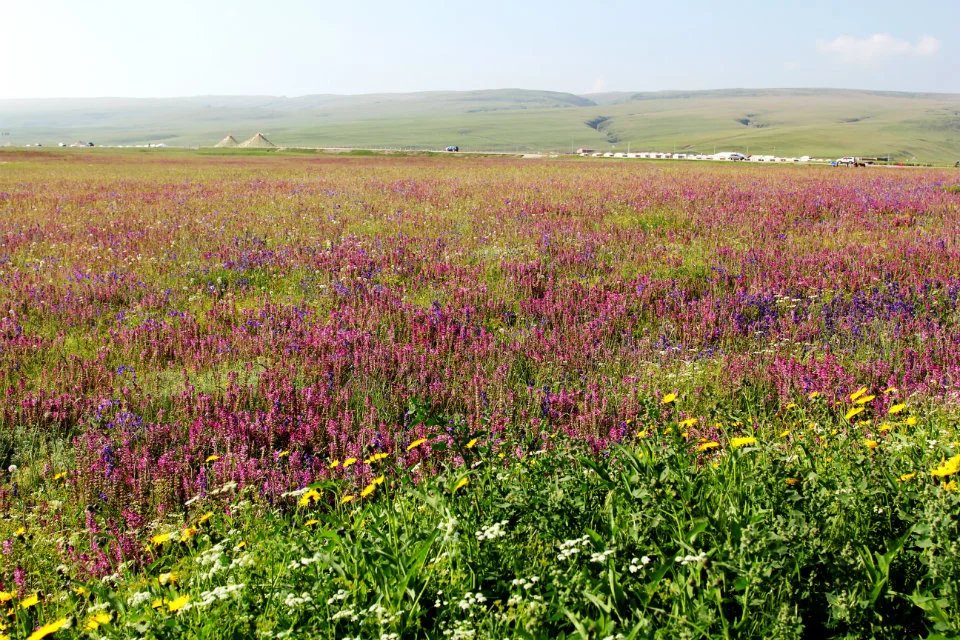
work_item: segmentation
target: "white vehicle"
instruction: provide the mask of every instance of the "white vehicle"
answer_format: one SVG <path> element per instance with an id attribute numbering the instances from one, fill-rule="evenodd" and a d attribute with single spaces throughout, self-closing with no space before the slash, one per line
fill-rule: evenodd
<path id="1" fill-rule="evenodd" d="M 833 166 L 837 166 L 860 167 L 865 166 L 865 164 L 860 157 L 845 156 L 838 159 L 831 163 Z"/>

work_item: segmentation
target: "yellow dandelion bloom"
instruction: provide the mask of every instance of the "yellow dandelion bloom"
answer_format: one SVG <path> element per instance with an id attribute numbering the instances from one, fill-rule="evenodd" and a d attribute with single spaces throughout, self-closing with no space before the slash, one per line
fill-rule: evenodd
<path id="1" fill-rule="evenodd" d="M 898 481 L 903 482 L 907 482 L 915 478 L 917 474 L 916 472 L 909 472 L 911 473 L 906 473 L 898 477 Z"/>
<path id="2" fill-rule="evenodd" d="M 792 402 L 789 402 L 785 407 L 786 411 L 787 410 L 793 409 L 797 407 L 797 404 Z"/>
<path id="3" fill-rule="evenodd" d="M 340 464 L 341 464 L 339 459 L 334 459 L 328 466 L 328 468 L 333 469 L 337 468 Z"/>
<path id="4" fill-rule="evenodd" d="M 899 403 L 891 406 L 888 410 L 888 414 L 892 415 L 896 415 L 902 412 L 906 409 L 906 403 Z"/>
<path id="5" fill-rule="evenodd" d="M 164 605 L 167 601 L 165 599 L 161 599 L 157 598 L 159 599 L 154 599 L 151 604 L 152 609 L 158 609 Z"/>
<path id="6" fill-rule="evenodd" d="M 19 606 L 22 609 L 27 609 L 31 607 L 36 605 L 39 601 L 39 596 L 36 592 L 20 601 Z"/>
<path id="7" fill-rule="evenodd" d="M 26 527 L 22 526 L 21 526 L 15 530 L 14 535 L 16 537 L 21 538 L 19 537 L 24 537 L 26 535 L 27 531 Z"/>
<path id="8" fill-rule="evenodd" d="M 702 443 L 697 447 L 697 451 L 701 452 L 710 450 L 715 449 L 720 447 L 720 443 L 715 441 L 708 441 Z"/>
<path id="9" fill-rule="evenodd" d="M 849 396 L 850 401 L 853 402 L 859 398 L 867 393 L 868 389 L 866 386 L 860 388 Z"/>
<path id="10" fill-rule="evenodd" d="M 206 512 L 198 518 L 197 522 L 198 526 L 199 524 L 203 524 L 209 520 L 210 519 L 211 519 L 214 514 L 213 512 Z"/>
<path id="11" fill-rule="evenodd" d="M 64 617 L 40 627 L 26 638 L 29 640 L 39 640 L 55 633 L 70 626 L 69 618 Z"/>
<path id="12" fill-rule="evenodd" d="M 354 500 L 356 496 L 350 495 L 345 495 L 340 501 L 340 505 L 346 504 Z"/>
<path id="13" fill-rule="evenodd" d="M 689 428 L 694 426 L 698 423 L 698 419 L 694 417 L 695 418 L 688 418 L 680 422 L 679 425 L 682 428 Z"/>
<path id="14" fill-rule="evenodd" d="M 958 491 L 958 482 L 955 480 L 951 480 L 943 485 L 943 489 L 949 491 Z"/>
<path id="15" fill-rule="evenodd" d="M 677 399 L 677 394 L 672 392 L 665 395 L 661 398 L 661 404 L 669 404 L 675 402 Z"/>
<path id="16" fill-rule="evenodd" d="M 473 438 L 467 443 L 465 448 L 468 449 L 472 449 L 478 443 L 479 439 L 477 438 Z"/>
<path id="17" fill-rule="evenodd" d="M 451 492 L 456 493 L 460 489 L 464 487 L 469 483 L 469 477 L 464 477 L 456 483 L 456 484 Z"/>
<path id="18" fill-rule="evenodd" d="M 56 474 L 51 479 L 56 480 L 65 479 L 67 475 L 67 472 L 63 471 Z"/>
<path id="19" fill-rule="evenodd" d="M 239 551 L 246 547 L 247 545 L 246 541 L 241 540 L 238 543 L 234 548 L 235 551 Z"/>
<path id="20" fill-rule="evenodd" d="M 287 457 L 290 455 L 290 452 L 286 450 L 283 450 L 285 451 L 281 451 L 278 455 L 278 458 L 282 458 Z"/>
<path id="21" fill-rule="evenodd" d="M 906 424 L 910 426 L 915 426 L 918 424 L 918 420 L 915 416 L 911 416 L 906 419 Z"/>
<path id="22" fill-rule="evenodd" d="M 155 546 L 163 544 L 169 541 L 172 537 L 172 533 L 168 532 L 166 533 L 158 534 L 151 537 L 150 540 L 151 544 L 155 545 Z"/>
<path id="23" fill-rule="evenodd" d="M 844 417 L 845 420 L 849 421 L 856 416 L 864 412 L 866 409 L 862 406 L 854 407 L 847 411 Z"/>
<path id="24" fill-rule="evenodd" d="M 179 578 L 175 572 L 169 572 L 167 573 L 163 573 L 158 576 L 158 583 L 161 585 L 173 584 L 177 582 Z"/>
<path id="25" fill-rule="evenodd" d="M 790 477 L 792 478 L 787 478 L 785 481 L 786 484 L 790 486 L 794 486 L 798 484 L 799 480 L 796 478 L 794 478 Z"/>
<path id="26" fill-rule="evenodd" d="M 180 537 L 180 542 L 187 542 L 199 532 L 198 528 L 194 526 L 190 526 L 182 530 Z"/>
<path id="27" fill-rule="evenodd" d="M 306 507 L 312 502 L 317 502 L 321 499 L 321 495 L 316 489 L 310 489 L 303 494 L 300 498 L 298 502 L 299 506 Z"/>
<path id="28" fill-rule="evenodd" d="M 854 402 L 859 405 L 863 405 L 869 403 L 877 397 L 874 395 L 863 395 Z"/>
<path id="29" fill-rule="evenodd" d="M 212 462 L 220 459 L 220 455 L 212 454 L 214 455 L 209 455 L 205 460 L 206 463 Z"/>
<path id="30" fill-rule="evenodd" d="M 878 430 L 882 433 L 884 433 L 892 430 L 893 429 L 893 425 L 887 422 L 883 422 L 879 427 Z"/>
<path id="31" fill-rule="evenodd" d="M 869 449 L 876 449 L 879 443 L 875 440 L 869 439 L 864 439 L 863 444 Z"/>
<path id="32" fill-rule="evenodd" d="M 422 445 L 427 442 L 427 438 L 421 438 L 414 441 L 407 446 L 406 451 L 410 451 Z"/>
<path id="33" fill-rule="evenodd" d="M 883 395 L 888 395 L 892 393 L 897 393 L 899 390 L 895 387 L 891 386 L 884 390 Z"/>
<path id="34" fill-rule="evenodd" d="M 109 613 L 104 611 L 100 611 L 89 617 L 85 625 L 85 629 L 89 631 L 95 630 L 101 626 L 108 624 L 112 619 L 112 615 Z"/>
<path id="35" fill-rule="evenodd" d="M 374 483 L 370 483 L 365 487 L 361 490 L 360 495 L 361 498 L 365 498 L 372 494 L 376 489 L 377 485 Z"/>
<path id="36" fill-rule="evenodd" d="M 74 593 L 79 596 L 84 596 L 89 594 L 89 590 L 86 587 L 80 586 L 74 588 Z M 0 599 L 1 602 L 3 600 L 1 599 Z"/>
<path id="37" fill-rule="evenodd" d="M 930 472 L 930 475 L 936 477 L 946 477 L 954 474 L 960 471 L 960 455 L 956 455 L 943 462 L 934 470 Z"/>
<path id="38" fill-rule="evenodd" d="M 381 452 L 374 454 L 369 457 L 364 461 L 366 464 L 370 464 L 375 463 L 379 461 L 388 457 L 387 453 Z"/>
<path id="39" fill-rule="evenodd" d="M 638 431 L 637 436 L 639 438 L 645 438 L 648 434 L 648 430 L 643 430 L 639 432 Z"/>
<path id="40" fill-rule="evenodd" d="M 779 433 L 779 437 L 781 438 L 785 438 L 790 435 L 791 431 L 789 430 L 784 430 Z"/>
<path id="41" fill-rule="evenodd" d="M 14 598 L 15 594 L 12 592 L 0 591 L 0 603 L 8 602 Z"/>
<path id="42" fill-rule="evenodd" d="M 167 603 L 168 611 L 172 613 L 181 610 L 188 603 L 190 599 L 190 595 L 183 595 Z"/>
<path id="43" fill-rule="evenodd" d="M 376 485 L 380 485 L 384 483 L 385 479 L 385 475 L 380 475 L 372 480 L 372 484 Z"/>
<path id="44" fill-rule="evenodd" d="M 820 397 L 821 393 L 818 391 L 813 391 L 808 394 L 808 399 L 813 400 L 819 397 Z"/>
<path id="45" fill-rule="evenodd" d="M 319 523 L 319 520 L 315 519 L 308 519 L 304 524 L 304 526 L 309 527 L 315 526 L 315 525 Z"/>
<path id="46" fill-rule="evenodd" d="M 731 439 L 730 442 L 731 447 L 734 449 L 757 444 L 757 440 L 756 437 L 750 436 L 743 437 L 736 437 Z"/>
<path id="47" fill-rule="evenodd" d="M 358 459 L 355 457 L 350 457 L 343 461 L 342 468 L 345 469 L 357 463 Z"/>

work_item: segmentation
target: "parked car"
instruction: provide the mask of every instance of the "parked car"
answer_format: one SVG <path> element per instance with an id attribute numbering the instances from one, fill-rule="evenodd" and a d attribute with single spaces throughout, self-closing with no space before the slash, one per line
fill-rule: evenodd
<path id="1" fill-rule="evenodd" d="M 832 162 L 832 166 L 864 167 L 865 165 L 861 158 L 856 157 L 846 156 L 847 157 L 842 157 Z"/>
<path id="2" fill-rule="evenodd" d="M 459 152 L 459 147 L 457 146 L 447 146 L 445 150 L 445 151 L 450 152 Z"/>

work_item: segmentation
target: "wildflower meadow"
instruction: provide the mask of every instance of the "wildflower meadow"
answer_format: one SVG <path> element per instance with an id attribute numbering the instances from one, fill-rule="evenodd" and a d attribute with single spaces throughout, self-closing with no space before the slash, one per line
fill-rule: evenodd
<path id="1" fill-rule="evenodd" d="M 960 175 L 956 171 L 479 158 L 210 155 L 193 152 L 1 152 L 0 165 L 0 638 L 454 638 L 948 638 L 960 635 Z"/>

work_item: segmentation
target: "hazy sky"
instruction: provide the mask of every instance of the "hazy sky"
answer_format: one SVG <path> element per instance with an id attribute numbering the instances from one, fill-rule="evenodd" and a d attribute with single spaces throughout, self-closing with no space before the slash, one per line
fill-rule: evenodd
<path id="1" fill-rule="evenodd" d="M 321 0 L 0 0 L 0 98 L 82 96 L 182 96 L 206 94 L 261 94 L 288 95 L 517 87 L 577 92 L 748 87 L 836 87 L 920 91 L 960 92 L 960 5 L 957 0 L 679 0 L 584 2 L 561 0 L 402 0 L 355 0 L 337 3 Z"/>

